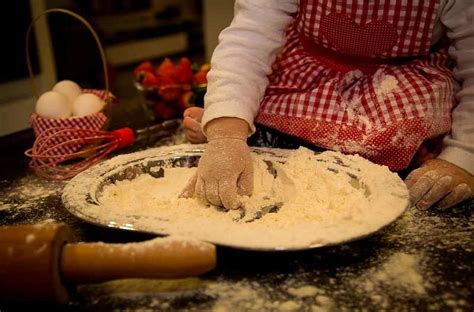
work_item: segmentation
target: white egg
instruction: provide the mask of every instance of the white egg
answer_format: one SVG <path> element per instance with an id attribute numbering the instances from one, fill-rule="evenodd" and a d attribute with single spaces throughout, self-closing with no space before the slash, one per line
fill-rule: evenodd
<path id="1" fill-rule="evenodd" d="M 80 86 L 76 83 L 72 81 L 68 80 L 63 80 L 55 84 L 52 90 L 60 93 L 66 96 L 69 100 L 71 104 L 72 106 L 72 104 L 77 97 L 82 94 L 82 90 Z"/>
<path id="2" fill-rule="evenodd" d="M 101 100 L 98 96 L 90 93 L 80 94 L 73 103 L 73 108 L 72 108 L 74 116 L 84 116 L 92 114 L 100 111 L 105 106 L 105 102 Z"/>
<path id="3" fill-rule="evenodd" d="M 72 108 L 70 103 L 68 99 L 62 94 L 54 91 L 48 91 L 43 94 L 39 97 L 37 101 L 35 110 L 38 115 L 44 118 L 65 118 L 70 117 L 72 112 Z"/>

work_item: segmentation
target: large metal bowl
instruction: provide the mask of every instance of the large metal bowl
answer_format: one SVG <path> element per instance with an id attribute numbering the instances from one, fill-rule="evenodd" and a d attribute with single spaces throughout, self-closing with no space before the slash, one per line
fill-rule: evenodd
<path id="1" fill-rule="evenodd" d="M 319 239 L 309 240 L 305 245 L 293 245 L 276 241 L 270 244 L 264 244 L 260 246 L 243 242 L 229 241 L 224 240 L 220 237 L 195 233 L 183 232 L 179 229 L 170 228 L 169 221 L 156 217 L 145 216 L 138 214 L 129 214 L 123 215 L 118 212 L 114 217 L 104 217 L 99 213 L 103 208 L 114 212 L 114 207 L 106 207 L 100 200 L 100 195 L 105 186 L 126 179 L 131 180 L 142 174 L 148 174 L 156 178 L 162 177 L 166 168 L 175 167 L 196 167 L 203 152 L 203 145 L 178 145 L 176 146 L 162 147 L 120 156 L 107 160 L 81 173 L 68 182 L 63 191 L 62 200 L 67 210 L 77 217 L 87 222 L 101 226 L 161 235 L 182 235 L 187 236 L 191 235 L 196 238 L 220 245 L 242 249 L 269 251 L 282 250 L 302 250 L 344 243 L 371 235 L 392 223 L 404 212 L 408 205 L 408 201 L 389 207 L 394 212 L 379 223 L 374 225 L 366 231 L 358 233 L 348 237 L 341 237 L 323 242 Z M 264 159 L 270 161 L 285 162 L 289 151 L 280 149 L 258 148 L 253 148 L 251 152 L 263 155 Z M 389 201 L 386 205 L 392 205 Z"/>

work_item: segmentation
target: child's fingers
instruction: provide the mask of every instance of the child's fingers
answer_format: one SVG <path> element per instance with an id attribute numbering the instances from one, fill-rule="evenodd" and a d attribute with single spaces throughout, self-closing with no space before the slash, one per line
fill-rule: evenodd
<path id="1" fill-rule="evenodd" d="M 430 170 L 421 176 L 413 186 L 409 188 L 410 196 L 410 201 L 411 205 L 415 206 L 418 202 L 418 201 L 422 199 L 433 186 L 442 176 L 435 170 Z"/>
<path id="2" fill-rule="evenodd" d="M 187 184 L 179 196 L 179 198 L 189 198 L 193 196 L 195 192 L 195 188 L 197 180 L 197 172 L 188 182 Z"/>
<path id="3" fill-rule="evenodd" d="M 230 209 L 237 209 L 241 206 L 241 202 L 239 200 L 237 196 L 236 177 L 223 177 L 219 182 L 219 196 L 222 204 L 225 208 Z"/>
<path id="4" fill-rule="evenodd" d="M 195 187 L 195 194 L 198 199 L 202 201 L 207 202 L 205 191 L 204 186 L 205 188 L 205 181 L 201 178 L 203 177 L 197 177 L 197 179 Z"/>
<path id="5" fill-rule="evenodd" d="M 203 133 L 201 128 L 201 124 L 195 120 L 189 117 L 185 117 L 183 121 L 183 125 L 186 131 L 185 132 L 186 137 L 190 142 L 195 144 L 204 143 L 208 140 L 207 139 Z"/>
<path id="6" fill-rule="evenodd" d="M 419 199 L 415 206 L 420 209 L 426 209 L 430 207 L 435 203 L 439 201 L 448 194 L 453 188 L 453 178 L 449 176 L 444 176 L 437 180 L 421 199 Z"/>
<path id="7" fill-rule="evenodd" d="M 201 134 L 187 133 L 186 134 L 186 139 L 190 142 L 194 144 L 199 144 L 206 143 L 206 137 Z"/>
<path id="8" fill-rule="evenodd" d="M 472 191 L 468 185 L 464 183 L 463 183 L 456 186 L 451 193 L 450 193 L 445 197 L 437 204 L 437 208 L 442 209 L 446 209 L 451 207 L 459 203 L 472 197 L 473 194 Z"/>
<path id="9" fill-rule="evenodd" d="M 253 190 L 254 183 L 253 180 L 253 169 L 250 165 L 250 168 L 246 168 L 242 173 L 239 178 L 238 185 L 238 189 L 237 191 L 239 195 L 245 196 L 249 196 L 252 194 Z"/>
<path id="10" fill-rule="evenodd" d="M 191 131 L 196 132 L 201 131 L 201 124 L 197 121 L 193 119 L 190 117 L 185 117 L 183 120 L 183 125 L 185 129 Z"/>
<path id="11" fill-rule="evenodd" d="M 183 116 L 184 118 L 187 117 L 191 118 L 199 122 L 202 120 L 203 112 L 204 114 L 204 109 L 199 107 L 190 107 L 184 111 Z"/>
<path id="12" fill-rule="evenodd" d="M 420 177 L 424 175 L 428 170 L 429 172 L 429 168 L 425 167 L 421 167 L 412 171 L 405 179 L 404 181 L 408 189 L 411 189 L 416 183 Z"/>

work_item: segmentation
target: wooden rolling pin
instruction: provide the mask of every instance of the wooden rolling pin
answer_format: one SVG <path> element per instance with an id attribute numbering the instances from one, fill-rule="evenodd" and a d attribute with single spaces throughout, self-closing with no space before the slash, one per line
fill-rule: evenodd
<path id="1" fill-rule="evenodd" d="M 25 225 L 0 227 L 0 302 L 5 300 L 12 301 L 45 301 L 61 303 L 69 302 L 69 292 L 75 285 L 102 282 L 123 278 L 181 278 L 198 275 L 212 270 L 216 264 L 216 251 L 214 245 L 196 240 L 165 237 L 138 243 L 119 244 L 93 243 L 76 243 L 70 228 L 64 224 L 46 224 L 42 225 Z"/>

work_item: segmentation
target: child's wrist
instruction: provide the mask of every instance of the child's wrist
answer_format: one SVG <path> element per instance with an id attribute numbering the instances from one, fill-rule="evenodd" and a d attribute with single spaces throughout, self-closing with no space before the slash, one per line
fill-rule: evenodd
<path id="1" fill-rule="evenodd" d="M 249 132 L 249 128 L 248 123 L 244 120 L 239 118 L 231 117 L 222 117 L 213 120 L 208 123 L 206 127 L 206 134 L 208 141 L 225 138 L 246 140 Z"/>

